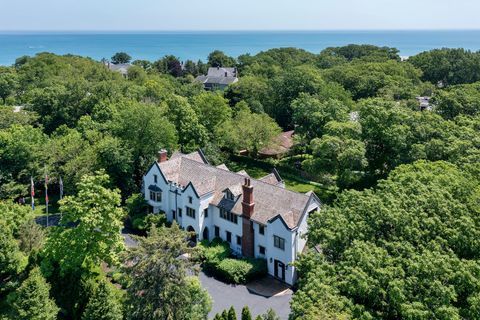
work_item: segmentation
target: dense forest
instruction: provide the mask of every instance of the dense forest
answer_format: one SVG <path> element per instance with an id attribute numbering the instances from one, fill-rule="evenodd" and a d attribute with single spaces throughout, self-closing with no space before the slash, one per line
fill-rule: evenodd
<path id="1" fill-rule="evenodd" d="M 188 152 L 201 148 L 212 164 L 230 163 L 234 167 L 240 150 L 249 150 L 246 162 L 282 168 L 288 175 L 310 181 L 322 193 L 323 208 L 309 219 L 308 252 L 298 261 L 300 279 L 291 303 L 291 319 L 480 319 L 480 53 L 459 49 L 436 49 L 402 60 L 397 49 L 364 45 L 328 48 L 317 54 L 294 48 L 273 49 L 253 55 L 246 54 L 235 58 L 218 51 L 211 52 L 206 62 L 182 61 L 171 55 L 156 61 L 133 60 L 127 77 L 109 70 L 104 63 L 77 56 L 42 53 L 32 57 L 19 57 L 13 66 L 0 68 L 0 171 L 0 319 L 206 319 L 212 303 L 196 277 L 192 260 L 177 257 L 192 250 L 187 245 L 183 231 L 146 214 L 139 192 L 143 175 L 160 149 Z M 223 91 L 207 92 L 194 78 L 216 66 L 237 67 L 240 79 Z M 295 129 L 295 146 L 283 160 L 257 160 L 259 149 L 274 146 L 279 132 Z M 46 228 L 33 222 L 45 213 L 44 189 L 48 188 L 51 212 L 62 214 L 58 225 Z M 125 225 L 141 229 L 149 237 L 140 237 L 138 247 L 126 249 L 119 231 Z M 431 109 L 420 111 L 418 96 L 430 98 Z M 113 56 L 113 62 L 129 62 L 130 57 L 124 53 Z M 31 188 L 37 193 L 35 211 L 30 208 Z M 60 177 L 64 198 L 58 202 Z"/>

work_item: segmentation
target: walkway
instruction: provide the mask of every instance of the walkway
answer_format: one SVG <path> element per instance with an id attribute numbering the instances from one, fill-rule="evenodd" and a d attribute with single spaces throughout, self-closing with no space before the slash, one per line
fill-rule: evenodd
<path id="1" fill-rule="evenodd" d="M 199 276 L 203 287 L 207 289 L 213 301 L 212 311 L 210 312 L 209 317 L 213 318 L 215 314 L 229 308 L 233 305 L 237 313 L 238 320 L 241 316 L 241 311 L 244 306 L 248 305 L 254 319 L 257 315 L 265 313 L 271 307 L 281 319 L 287 319 L 290 312 L 290 306 L 291 292 L 286 294 L 269 298 L 254 294 L 249 292 L 246 286 L 242 285 L 234 285 L 226 284 L 206 275 L 201 271 Z"/>

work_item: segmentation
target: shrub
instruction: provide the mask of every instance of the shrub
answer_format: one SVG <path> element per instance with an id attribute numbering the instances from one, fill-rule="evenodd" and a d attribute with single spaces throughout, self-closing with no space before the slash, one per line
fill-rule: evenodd
<path id="1" fill-rule="evenodd" d="M 197 253 L 203 264 L 203 270 L 207 273 L 217 277 L 227 282 L 237 284 L 246 283 L 256 278 L 266 275 L 267 271 L 267 265 L 265 259 L 253 259 L 247 258 L 237 259 L 232 257 L 231 251 L 229 244 L 218 239 L 214 239 L 209 245 L 208 242 L 202 241 L 198 246 Z"/>
<path id="2" fill-rule="evenodd" d="M 136 216 L 132 217 L 133 221 L 132 224 L 132 228 L 141 232 L 148 232 L 153 224 L 154 226 L 159 227 L 164 226 L 168 224 L 165 213 L 160 212 L 162 213 L 155 214 L 151 214 Z"/>

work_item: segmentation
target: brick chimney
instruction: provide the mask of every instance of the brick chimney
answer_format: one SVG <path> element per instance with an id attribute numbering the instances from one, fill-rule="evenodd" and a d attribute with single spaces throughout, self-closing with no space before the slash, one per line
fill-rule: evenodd
<path id="1" fill-rule="evenodd" d="M 157 157 L 157 162 L 160 163 L 164 162 L 168 160 L 167 151 L 168 150 L 162 149 L 158 152 Z"/>
<path id="2" fill-rule="evenodd" d="M 253 225 L 250 219 L 254 212 L 254 209 L 253 186 L 251 186 L 250 178 L 245 178 L 245 182 L 242 187 L 243 191 L 242 210 L 242 252 L 243 256 L 250 257 L 254 257 L 254 236 Z"/>

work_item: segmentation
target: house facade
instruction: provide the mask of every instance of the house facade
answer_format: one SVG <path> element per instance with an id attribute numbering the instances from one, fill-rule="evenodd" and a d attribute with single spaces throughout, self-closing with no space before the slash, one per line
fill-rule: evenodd
<path id="1" fill-rule="evenodd" d="M 289 284 L 294 284 L 297 277 L 296 270 L 291 264 L 306 247 L 307 215 L 320 209 L 320 201 L 313 192 L 302 194 L 285 189 L 283 181 L 276 171 L 260 179 L 253 179 L 244 172 L 232 172 L 224 165 L 215 167 L 208 163 L 201 151 L 188 154 L 175 153 L 168 160 L 166 150 L 161 150 L 156 160 L 144 176 L 143 189 L 145 197 L 154 213 L 164 212 L 169 222 L 175 221 L 185 230 L 195 232 L 197 240 L 221 238 L 229 243 L 232 250 L 238 255 L 266 259 L 269 274 Z"/>
<path id="2" fill-rule="evenodd" d="M 229 85 L 233 83 L 238 82 L 238 73 L 236 68 L 216 67 L 210 67 L 208 70 L 207 75 L 201 75 L 196 78 L 196 81 L 203 83 L 205 89 L 210 91 L 219 90 L 223 90 Z"/>

